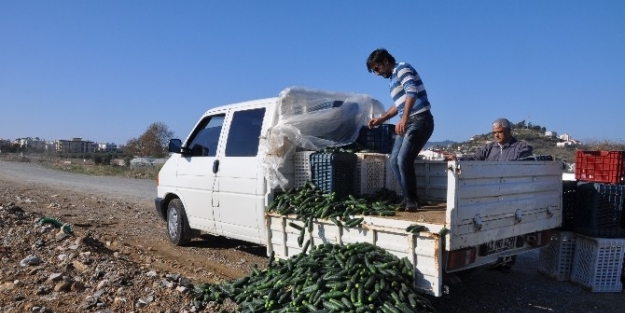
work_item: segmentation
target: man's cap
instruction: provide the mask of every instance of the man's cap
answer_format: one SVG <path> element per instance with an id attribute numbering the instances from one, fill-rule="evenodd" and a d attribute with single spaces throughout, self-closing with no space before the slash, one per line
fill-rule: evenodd
<path id="1" fill-rule="evenodd" d="M 508 119 L 502 118 L 498 118 L 493 122 L 493 126 L 499 126 L 504 128 L 511 129 L 511 124 Z"/>

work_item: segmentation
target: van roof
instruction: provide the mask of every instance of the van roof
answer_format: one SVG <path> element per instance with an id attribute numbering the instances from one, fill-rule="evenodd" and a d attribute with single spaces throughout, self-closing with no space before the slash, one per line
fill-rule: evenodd
<path id="1" fill-rule="evenodd" d="M 269 98 L 259 99 L 255 100 L 251 100 L 235 103 L 224 105 L 218 106 L 210 109 L 205 112 L 204 115 L 208 115 L 213 113 L 216 112 L 224 111 L 230 109 L 242 108 L 248 106 L 255 106 L 262 103 L 275 103 L 277 102 L 279 98 L 277 97 L 271 97 Z"/>

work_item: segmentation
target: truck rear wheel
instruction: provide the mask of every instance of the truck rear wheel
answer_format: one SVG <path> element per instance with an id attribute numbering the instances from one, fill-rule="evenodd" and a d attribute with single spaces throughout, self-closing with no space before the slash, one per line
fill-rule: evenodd
<path id="1" fill-rule="evenodd" d="M 180 246 L 188 244 L 190 241 L 192 233 L 189 225 L 187 220 L 186 213 L 184 207 L 180 199 L 174 199 L 169 202 L 167 210 L 167 234 L 170 241 L 175 245 Z"/>

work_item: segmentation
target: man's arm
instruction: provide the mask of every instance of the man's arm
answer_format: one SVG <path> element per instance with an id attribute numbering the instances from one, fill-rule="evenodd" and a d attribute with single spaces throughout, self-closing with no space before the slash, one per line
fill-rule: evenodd
<path id="1" fill-rule="evenodd" d="M 368 124 L 369 128 L 374 128 L 372 127 L 377 126 L 382 124 L 389 119 L 390 119 L 398 114 L 398 111 L 395 105 L 391 105 L 391 106 L 388 111 L 387 111 L 380 117 L 371 119 Z"/>
<path id="2" fill-rule="evenodd" d="M 444 156 L 445 160 L 485 160 L 489 154 L 490 148 L 488 144 L 483 146 L 480 149 L 474 153 L 473 154 L 460 157 L 459 158 L 455 156 L 455 154 L 444 153 Z"/>
<path id="3" fill-rule="evenodd" d="M 405 127 L 408 121 L 411 112 L 414 105 L 416 101 L 416 97 L 409 96 L 407 93 L 406 98 L 404 105 L 404 110 L 402 115 L 398 123 L 395 127 L 395 130 L 398 135 L 403 136 L 405 133 Z"/>
<path id="4" fill-rule="evenodd" d="M 490 146 L 491 145 L 486 144 L 478 149 L 478 151 L 477 151 L 471 155 L 464 156 L 459 159 L 463 160 L 486 160 L 490 151 L 491 151 Z"/>

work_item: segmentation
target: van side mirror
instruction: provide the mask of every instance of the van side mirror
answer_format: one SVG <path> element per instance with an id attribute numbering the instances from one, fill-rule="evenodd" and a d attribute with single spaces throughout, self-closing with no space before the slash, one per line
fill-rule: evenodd
<path id="1" fill-rule="evenodd" d="M 182 153 L 182 147 L 181 149 L 182 143 L 180 139 L 170 139 L 169 143 L 168 144 L 168 151 L 174 153 Z"/>

